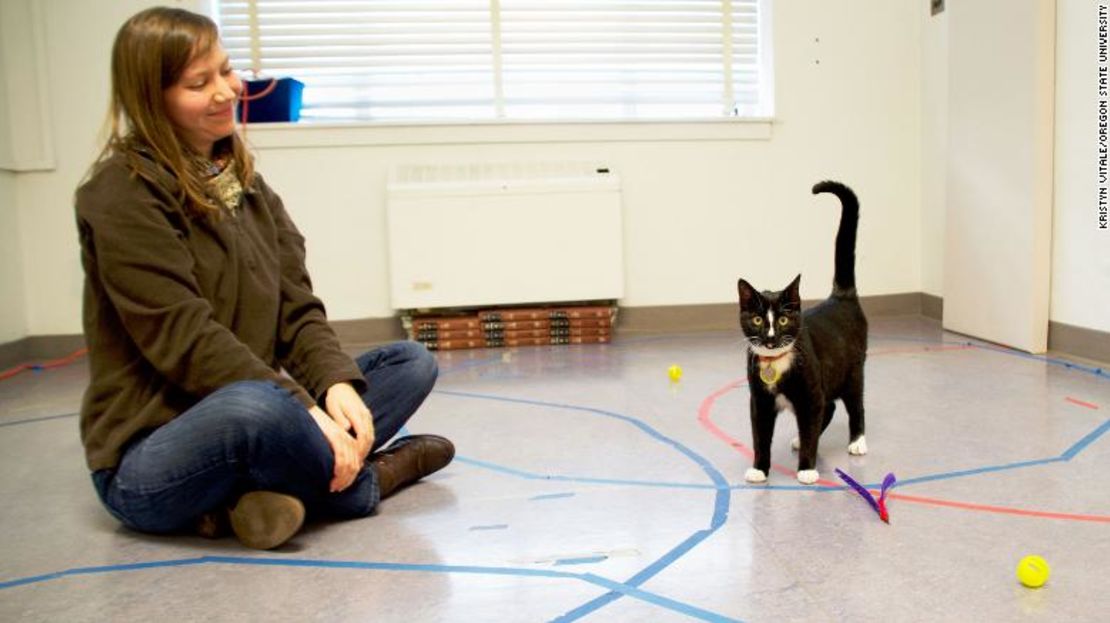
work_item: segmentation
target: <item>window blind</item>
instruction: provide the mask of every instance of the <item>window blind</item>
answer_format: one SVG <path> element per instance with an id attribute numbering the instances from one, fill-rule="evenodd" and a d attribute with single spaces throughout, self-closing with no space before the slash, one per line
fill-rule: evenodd
<path id="1" fill-rule="evenodd" d="M 221 0 L 216 4 L 222 37 L 235 69 L 262 77 L 292 76 L 305 83 L 302 119 L 421 120 L 576 120 L 685 119 L 768 115 L 766 42 L 761 38 L 765 0 Z"/>

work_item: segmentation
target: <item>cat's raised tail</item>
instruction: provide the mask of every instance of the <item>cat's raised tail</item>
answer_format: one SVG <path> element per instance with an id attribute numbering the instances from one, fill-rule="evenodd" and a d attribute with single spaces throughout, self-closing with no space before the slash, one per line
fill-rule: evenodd
<path id="1" fill-rule="evenodd" d="M 833 296 L 844 298 L 853 298 L 857 296 L 854 271 L 856 242 L 859 210 L 858 200 L 854 192 L 844 184 L 833 181 L 823 181 L 814 185 L 812 189 L 813 194 L 830 193 L 838 197 L 842 205 L 842 213 L 835 245 L 835 268 Z"/>

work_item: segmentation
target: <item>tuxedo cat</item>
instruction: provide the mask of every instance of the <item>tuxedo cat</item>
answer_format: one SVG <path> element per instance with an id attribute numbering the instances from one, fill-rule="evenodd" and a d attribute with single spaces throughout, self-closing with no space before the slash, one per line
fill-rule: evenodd
<path id="1" fill-rule="evenodd" d="M 835 245 L 835 274 L 831 297 L 803 313 L 799 294 L 800 274 L 781 292 L 758 292 L 744 279 L 738 280 L 740 324 L 748 345 L 747 368 L 751 396 L 750 404 L 754 462 L 744 477 L 750 483 L 765 482 L 769 473 L 771 443 L 777 414 L 784 410 L 794 411 L 799 433 L 792 445 L 798 452 L 798 482 L 811 485 L 820 478 L 815 466 L 819 437 L 832 419 L 836 398 L 842 401 L 848 413 L 850 437 L 848 452 L 854 455 L 865 454 L 863 391 L 868 327 L 856 293 L 854 269 L 859 203 L 853 191 L 839 182 L 823 181 L 812 187 L 813 194 L 830 193 L 839 198 L 843 209 Z"/>

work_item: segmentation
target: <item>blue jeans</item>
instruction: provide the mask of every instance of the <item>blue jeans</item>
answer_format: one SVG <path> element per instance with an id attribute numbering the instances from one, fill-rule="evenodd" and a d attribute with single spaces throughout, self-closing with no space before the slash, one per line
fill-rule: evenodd
<path id="1" fill-rule="evenodd" d="M 242 381 L 221 388 L 163 426 L 129 444 L 116 468 L 95 471 L 91 476 L 101 500 L 110 513 L 131 529 L 152 533 L 169 533 L 188 529 L 201 514 L 227 506 L 243 493 L 254 490 L 277 491 L 294 495 L 303 501 L 309 514 L 341 518 L 363 517 L 373 512 L 380 498 L 376 473 L 368 460 L 350 487 L 335 494 L 328 492 L 334 469 L 334 455 L 327 440 L 304 406 L 284 388 L 267 381 Z M 433 356 L 418 342 L 398 342 L 363 354 L 356 360 L 370 388 L 362 397 L 372 412 L 375 434 L 374 450 L 379 448 L 400 430 L 432 390 L 439 369 Z"/>

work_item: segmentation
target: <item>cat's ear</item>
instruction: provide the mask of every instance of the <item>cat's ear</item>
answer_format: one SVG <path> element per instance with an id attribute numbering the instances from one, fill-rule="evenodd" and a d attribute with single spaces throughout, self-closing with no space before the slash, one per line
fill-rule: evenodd
<path id="1" fill-rule="evenodd" d="M 799 273 L 795 278 L 785 289 L 783 292 L 783 299 L 786 305 L 796 310 L 801 310 L 800 285 L 801 276 Z"/>
<path id="2" fill-rule="evenodd" d="M 741 278 L 738 281 L 737 285 L 739 297 L 739 301 L 741 309 L 752 309 L 752 304 L 756 296 L 756 290 L 745 280 Z"/>

